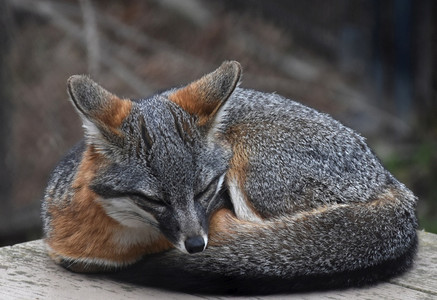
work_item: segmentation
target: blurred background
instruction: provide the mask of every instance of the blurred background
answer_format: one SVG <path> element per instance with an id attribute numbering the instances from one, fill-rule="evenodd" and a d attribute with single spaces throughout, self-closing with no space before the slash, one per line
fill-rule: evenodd
<path id="1" fill-rule="evenodd" d="M 244 69 L 242 86 L 280 94 L 330 114 L 363 135 L 388 169 L 420 197 L 418 212 L 421 229 L 437 232 L 437 2 L 430 0 L 331 0 L 283 1 L 241 0 L 132 0 L 118 1 L 84 0 L 0 0 L 0 245 L 7 245 L 41 237 L 40 203 L 49 174 L 64 153 L 82 137 L 80 120 L 67 99 L 66 80 L 72 74 L 89 74 L 98 82 L 119 96 L 135 98 L 145 97 L 157 91 L 189 82 L 214 69 L 224 60 L 238 60 Z"/>

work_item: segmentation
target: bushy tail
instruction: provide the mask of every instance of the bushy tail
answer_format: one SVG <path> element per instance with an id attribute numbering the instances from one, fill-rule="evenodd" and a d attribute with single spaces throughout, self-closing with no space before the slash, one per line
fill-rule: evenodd
<path id="1" fill-rule="evenodd" d="M 412 193 L 406 189 L 389 189 L 371 202 L 348 204 L 337 204 L 290 216 L 285 216 L 272 219 L 261 224 L 242 221 L 230 216 L 221 216 L 222 228 L 217 232 L 212 232 L 209 247 L 203 252 L 191 255 L 185 255 L 176 250 L 148 257 L 138 264 L 113 275 L 116 279 L 188 292 L 207 293 L 229 293 L 252 294 L 333 288 L 362 285 L 385 279 L 405 271 L 412 264 L 417 244 L 415 206 L 416 199 Z"/>

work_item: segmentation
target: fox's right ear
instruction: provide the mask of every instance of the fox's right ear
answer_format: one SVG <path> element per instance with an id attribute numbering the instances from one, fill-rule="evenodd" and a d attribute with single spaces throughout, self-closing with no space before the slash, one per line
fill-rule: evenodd
<path id="1" fill-rule="evenodd" d="M 122 137 L 120 127 L 123 121 L 129 114 L 133 105 L 130 100 L 122 99 L 111 93 L 86 76 L 82 75 L 74 75 L 69 78 L 67 83 L 69 96 L 75 107 L 81 116 L 85 130 L 87 141 L 96 144 L 107 144 L 107 142 L 118 142 Z"/>
<path id="2" fill-rule="evenodd" d="M 203 125 L 208 124 L 215 116 L 220 108 L 231 95 L 240 82 L 241 76 L 241 65 L 235 61 L 224 61 L 221 66 L 214 71 L 193 82 L 182 88 L 176 90 L 168 96 L 170 100 L 177 104 L 189 113 L 198 117 L 198 124 Z"/>

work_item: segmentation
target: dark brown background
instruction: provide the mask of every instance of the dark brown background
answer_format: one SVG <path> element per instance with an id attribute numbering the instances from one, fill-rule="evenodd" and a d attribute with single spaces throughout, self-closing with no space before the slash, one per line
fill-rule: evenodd
<path id="1" fill-rule="evenodd" d="M 437 233 L 437 42 L 436 37 L 437 9 L 435 1 L 391 0 L 384 1 L 370 0 L 295 1 L 229 0 L 216 1 L 196 0 L 101 1 L 95 0 L 0 0 L 0 245 L 41 237 L 39 210 L 40 202 L 49 173 L 59 159 L 82 135 L 80 121 L 67 99 L 65 80 L 72 74 L 91 74 L 94 79 L 110 90 L 124 97 L 144 97 L 159 90 L 186 83 L 217 67 L 224 60 L 234 59 L 240 61 L 244 69 L 243 86 L 265 91 L 274 91 L 328 113 L 363 134 L 388 168 L 420 197 L 419 214 L 421 227 Z"/>

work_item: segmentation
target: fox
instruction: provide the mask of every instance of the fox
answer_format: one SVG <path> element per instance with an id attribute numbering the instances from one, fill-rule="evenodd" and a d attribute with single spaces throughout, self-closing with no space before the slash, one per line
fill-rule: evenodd
<path id="1" fill-rule="evenodd" d="M 44 238 L 48 253 L 54 262 L 73 272 L 115 274 L 125 279 L 128 274 L 137 282 L 144 280 L 151 285 L 170 285 L 169 289 L 188 290 L 197 292 L 262 293 L 333 288 L 367 285 L 402 274 L 412 266 L 417 248 L 417 219 L 415 213 L 417 197 L 385 168 L 361 135 L 326 114 L 276 94 L 241 88 L 242 67 L 237 61 L 225 61 L 214 71 L 184 86 L 172 88 L 143 99 L 121 98 L 105 89 L 85 75 L 72 75 L 66 84 L 69 97 L 83 124 L 84 138 L 67 153 L 51 174 L 42 203 Z"/>

